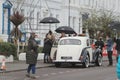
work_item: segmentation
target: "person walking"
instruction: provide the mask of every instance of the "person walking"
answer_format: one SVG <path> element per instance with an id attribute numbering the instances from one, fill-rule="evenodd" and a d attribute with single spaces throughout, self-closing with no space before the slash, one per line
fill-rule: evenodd
<path id="1" fill-rule="evenodd" d="M 48 33 L 47 32 L 45 39 L 44 40 L 44 44 L 43 48 L 42 53 L 44 53 L 44 63 L 48 63 L 51 62 L 50 55 L 51 50 L 53 43 L 52 36 Z"/>
<path id="2" fill-rule="evenodd" d="M 106 38 L 107 42 L 106 43 L 108 56 L 109 63 L 108 66 L 112 66 L 113 65 L 112 54 L 113 42 L 111 38 L 109 37 L 111 36 L 107 36 Z"/>
<path id="3" fill-rule="evenodd" d="M 35 35 L 36 37 L 35 33 L 31 33 L 30 37 L 28 41 L 27 51 L 26 54 L 26 63 L 29 64 L 27 69 L 27 73 L 26 76 L 32 78 L 32 79 L 36 79 L 35 72 L 36 74 L 36 66 L 38 54 L 37 48 L 38 50 L 38 45 L 35 39 Z M 30 73 L 32 70 L 32 74 Z"/>

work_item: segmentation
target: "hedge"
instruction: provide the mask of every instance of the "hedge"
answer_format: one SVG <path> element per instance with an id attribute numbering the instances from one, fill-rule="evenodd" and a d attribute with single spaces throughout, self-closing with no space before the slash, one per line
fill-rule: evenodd
<path id="1" fill-rule="evenodd" d="M 17 56 L 17 48 L 14 44 L 7 42 L 0 42 L 0 55 L 5 55 L 3 56 L 10 57 L 8 56 L 13 55 L 14 58 L 18 57 Z"/>
<path id="2" fill-rule="evenodd" d="M 24 46 L 24 50 L 22 50 L 22 46 L 20 46 L 20 52 L 26 52 L 27 50 L 27 46 Z M 38 53 L 42 53 L 42 51 L 43 47 L 38 47 Z"/>

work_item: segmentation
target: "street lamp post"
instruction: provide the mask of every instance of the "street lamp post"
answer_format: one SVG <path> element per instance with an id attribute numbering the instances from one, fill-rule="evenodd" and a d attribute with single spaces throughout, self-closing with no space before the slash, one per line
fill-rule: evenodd
<path id="1" fill-rule="evenodd" d="M 68 26 L 70 26 L 70 0 L 69 0 L 68 5 Z"/>

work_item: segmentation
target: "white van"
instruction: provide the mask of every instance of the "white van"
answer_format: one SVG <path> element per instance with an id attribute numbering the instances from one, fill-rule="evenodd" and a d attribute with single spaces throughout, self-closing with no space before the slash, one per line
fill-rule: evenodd
<path id="1" fill-rule="evenodd" d="M 60 63 L 71 63 L 73 65 L 80 63 L 83 64 L 84 67 L 88 67 L 89 65 L 89 63 L 94 63 L 99 66 L 102 65 L 102 53 L 100 49 L 98 49 L 95 51 L 93 51 L 93 50 L 90 43 L 90 39 L 88 37 L 84 36 L 79 36 L 75 37 L 65 37 L 60 39 L 58 43 L 58 45 L 56 51 L 54 49 L 54 53 L 52 54 L 53 60 L 54 63 L 56 67 L 58 67 L 62 64 Z"/>

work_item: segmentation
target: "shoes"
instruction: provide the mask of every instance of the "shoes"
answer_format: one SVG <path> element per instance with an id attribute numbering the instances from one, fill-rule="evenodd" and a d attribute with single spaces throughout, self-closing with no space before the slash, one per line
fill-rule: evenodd
<path id="1" fill-rule="evenodd" d="M 44 63 L 46 63 L 45 61 Z"/>
<path id="2" fill-rule="evenodd" d="M 33 74 L 29 77 L 32 79 L 36 79 L 36 78 L 35 74 Z"/>
<path id="3" fill-rule="evenodd" d="M 29 78 L 36 79 L 36 77 L 34 76 L 29 76 L 31 77 Z"/>
<path id="4" fill-rule="evenodd" d="M 112 64 L 110 64 L 106 66 L 108 66 L 109 67 L 114 65 Z"/>
<path id="5" fill-rule="evenodd" d="M 26 74 L 26 77 L 30 77 L 30 74 Z"/>
<path id="6" fill-rule="evenodd" d="M 31 74 L 26 74 L 26 77 L 33 79 L 36 79 L 36 76 L 34 74 L 30 75 Z"/>

